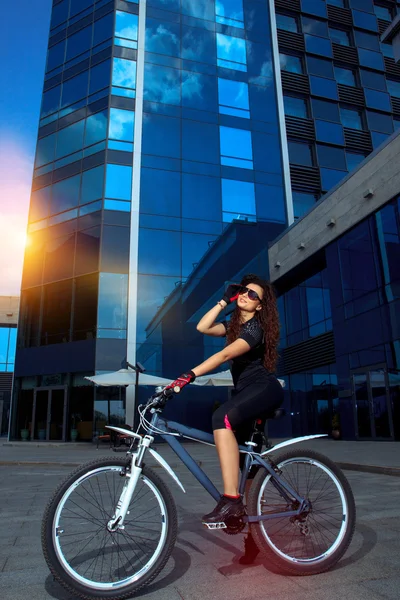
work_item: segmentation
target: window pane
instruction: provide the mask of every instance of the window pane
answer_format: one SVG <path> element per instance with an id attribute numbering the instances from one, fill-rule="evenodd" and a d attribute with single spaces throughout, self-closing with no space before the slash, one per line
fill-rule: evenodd
<path id="1" fill-rule="evenodd" d="M 337 67 L 335 65 L 334 69 L 335 73 L 335 77 L 338 83 L 350 86 L 356 86 L 355 75 L 353 71 L 349 69 Z"/>
<path id="2" fill-rule="evenodd" d="M 100 225 L 77 233 L 75 264 L 75 275 L 84 275 L 82 274 L 98 271 L 99 267 L 100 239 L 100 234 L 101 230 Z"/>
<path id="3" fill-rule="evenodd" d="M 103 197 L 104 173 L 105 167 L 102 165 L 97 167 L 84 172 L 83 171 L 82 178 L 81 196 L 80 203 L 81 205 L 99 199 Z"/>
<path id="4" fill-rule="evenodd" d="M 105 196 L 108 198 L 112 198 L 124 200 L 131 200 L 132 176 L 132 167 L 111 164 L 107 164 L 106 171 L 106 189 Z"/>
<path id="5" fill-rule="evenodd" d="M 46 137 L 38 140 L 36 152 L 35 164 L 35 168 L 39 167 L 50 162 L 54 160 L 55 145 L 56 137 L 56 133 Z"/>
<path id="6" fill-rule="evenodd" d="M 246 42 L 242 39 L 217 33 L 216 37 L 217 39 L 217 58 L 230 63 L 239 63 L 245 66 L 246 62 Z M 230 68 L 236 68 L 234 64 L 230 64 Z"/>
<path id="7" fill-rule="evenodd" d="M 85 146 L 89 146 L 105 139 L 107 134 L 107 113 L 105 110 L 104 112 L 96 113 L 92 115 L 86 119 L 85 142 Z"/>
<path id="8" fill-rule="evenodd" d="M 114 108 L 110 108 L 109 138 L 129 142 L 133 142 L 134 130 L 134 112 L 126 110 Z"/>
<path id="9" fill-rule="evenodd" d="M 182 99 L 182 106 L 202 110 L 218 112 L 217 89 L 216 77 L 188 71 L 181 71 L 182 83 L 181 89 Z"/>
<path id="10" fill-rule="evenodd" d="M 220 133 L 221 155 L 245 159 L 252 160 L 252 155 L 251 132 L 249 131 L 228 127 L 220 126 Z"/>
<path id="11" fill-rule="evenodd" d="M 136 62 L 120 58 L 113 58 L 113 70 L 112 83 L 114 86 L 118 86 L 128 88 L 135 89 L 136 75 Z"/>
<path id="12" fill-rule="evenodd" d="M 238 215 L 255 215 L 256 213 L 254 188 L 254 184 L 249 182 L 236 181 L 227 179 L 222 179 L 222 208 L 223 212 L 227 212 L 234 213 Z"/>
<path id="13" fill-rule="evenodd" d="M 98 317 L 98 328 L 121 329 L 126 329 L 127 325 L 127 309 L 128 287 L 128 276 L 119 274 L 109 273 L 100 273 L 99 284 Z"/>
<path id="14" fill-rule="evenodd" d="M 65 44 L 65 40 L 48 49 L 46 68 L 46 72 L 53 70 L 64 62 Z"/>
<path id="15" fill-rule="evenodd" d="M 58 111 L 59 107 L 60 101 L 61 86 L 59 85 L 49 90 L 43 94 L 42 104 L 41 109 L 41 117 L 44 117 Z"/>
<path id="16" fill-rule="evenodd" d="M 378 42 L 378 46 L 377 51 L 381 50 L 382 54 L 386 57 L 390 58 L 394 58 L 394 54 L 392 45 L 390 44 L 383 44 L 385 43 L 380 44 L 380 48 Z"/>
<path id="17" fill-rule="evenodd" d="M 346 176 L 346 172 L 325 168 L 320 168 L 321 177 L 321 181 L 322 189 L 326 192 L 336 185 Z"/>
<path id="18" fill-rule="evenodd" d="M 9 328 L 7 327 L 0 327 L 0 363 L 6 364 L 8 355 L 9 335 Z"/>
<path id="19" fill-rule="evenodd" d="M 70 79 L 63 83 L 62 90 L 61 109 L 73 103 L 87 95 L 88 89 L 88 78 L 90 72 L 86 71 Z"/>
<path id="20" fill-rule="evenodd" d="M 145 43 L 146 51 L 166 55 L 179 57 L 180 53 L 180 23 L 165 22 L 150 18 L 146 18 L 146 39 Z"/>
<path id="21" fill-rule="evenodd" d="M 367 111 L 367 118 L 368 124 L 370 129 L 375 131 L 387 133 L 393 133 L 393 124 L 392 117 L 388 115 L 381 114 L 373 111 Z"/>
<path id="22" fill-rule="evenodd" d="M 94 46 L 112 37 L 113 33 L 112 28 L 113 30 L 113 12 L 94 22 L 93 45 Z"/>
<path id="23" fill-rule="evenodd" d="M 73 268 L 75 248 L 75 234 L 71 234 L 51 240 L 46 243 L 45 254 L 45 262 L 43 279 L 44 283 L 72 277 L 73 273 Z"/>
<path id="24" fill-rule="evenodd" d="M 215 32 L 195 27 L 190 27 L 182 25 L 182 43 L 181 56 L 185 59 L 212 64 L 216 64 L 215 39 Z M 179 35 L 179 24 L 178 26 L 178 37 Z"/>
<path id="25" fill-rule="evenodd" d="M 197 0 L 194 2 L 191 0 L 182 0 L 181 5 L 182 5 L 181 9 L 183 14 L 189 15 L 200 19 L 213 20 L 215 15 L 214 10 L 214 2 L 210 2 L 209 0 Z"/>
<path id="26" fill-rule="evenodd" d="M 316 139 L 323 142 L 335 144 L 344 146 L 344 135 L 342 126 L 336 123 L 328 122 L 327 121 L 315 120 L 316 132 Z"/>
<path id="27" fill-rule="evenodd" d="M 71 313 L 72 291 L 72 280 L 70 281 L 65 281 L 46 286 L 44 289 L 44 299 L 41 336 L 41 345 L 47 345 L 57 343 L 68 342 L 70 338 L 70 325 Z"/>
<path id="28" fill-rule="evenodd" d="M 247 83 L 225 79 L 218 78 L 218 88 L 219 104 L 249 111 L 249 102 L 248 87 Z"/>
<path id="29" fill-rule="evenodd" d="M 386 86 L 385 77 L 382 73 L 378 73 L 374 71 L 368 71 L 364 69 L 360 69 L 361 78 L 361 82 L 364 87 L 381 90 L 382 91 L 386 91 Z"/>
<path id="30" fill-rule="evenodd" d="M 315 205 L 316 199 L 314 195 L 310 194 L 293 191 L 292 193 L 294 213 L 294 217 L 295 219 L 299 218 L 305 214 L 310 209 Z"/>
<path id="31" fill-rule="evenodd" d="M 362 154 L 356 153 L 346 151 L 346 155 L 347 167 L 349 171 L 351 171 L 357 167 L 365 158 L 366 157 Z"/>
<path id="32" fill-rule="evenodd" d="M 143 117 L 143 123 L 142 150 L 144 154 L 150 154 L 160 156 L 165 156 L 173 158 L 181 158 L 180 120 L 175 118 L 166 117 L 162 115 L 150 114 L 145 113 Z"/>
<path id="33" fill-rule="evenodd" d="M 333 168 L 346 170 L 347 167 L 345 159 L 345 154 L 343 149 L 317 144 L 317 150 L 318 162 L 320 166 Z"/>
<path id="34" fill-rule="evenodd" d="M 338 100 L 337 84 L 336 81 L 315 76 L 311 75 L 310 78 L 311 89 L 311 93 L 315 95 L 320 96 L 334 100 Z"/>
<path id="35" fill-rule="evenodd" d="M 350 46 L 350 40 L 349 33 L 346 31 L 329 27 L 329 31 L 330 37 L 332 42 L 335 43 L 346 46 Z"/>
<path id="36" fill-rule="evenodd" d="M 54 214 L 70 209 L 78 205 L 79 203 L 80 184 L 81 176 L 77 175 L 75 176 L 61 181 L 52 185 L 52 194 L 51 213 Z"/>
<path id="37" fill-rule="evenodd" d="M 219 22 L 233 25 L 238 27 L 242 24 L 244 20 L 243 7 L 243 0 L 217 0 L 215 4 L 215 12 L 218 17 L 222 17 L 225 19 L 223 21 L 217 20 Z"/>
<path id="38" fill-rule="evenodd" d="M 276 14 L 276 18 L 277 28 L 280 29 L 288 31 L 297 32 L 298 32 L 298 25 L 296 19 L 293 17 L 277 13 Z"/>
<path id="39" fill-rule="evenodd" d="M 96 331 L 98 304 L 98 275 L 89 275 L 89 276 L 77 278 L 75 284 L 73 319 L 73 341 L 89 339 L 96 337 Z M 94 257 L 95 255 L 92 238 L 95 240 L 92 229 L 78 234 L 78 240 L 81 238 L 83 242 L 82 249 L 82 260 L 85 261 L 85 257 Z M 96 269 L 90 269 L 95 263 L 88 263 L 89 272 Z M 96 242 L 98 246 L 98 240 Z"/>
<path id="40" fill-rule="evenodd" d="M 90 49 L 92 38 L 92 25 L 81 30 L 77 33 L 70 36 L 67 39 L 66 55 L 65 60 L 68 61 L 80 54 Z"/>
<path id="41" fill-rule="evenodd" d="M 332 52 L 332 48 L 331 41 L 325 38 L 321 38 L 305 34 L 305 39 L 306 51 L 311 53 L 316 54 L 327 57 L 331 57 L 333 56 Z"/>
<path id="42" fill-rule="evenodd" d="M 165 104 L 180 105 L 181 101 L 180 71 L 176 69 L 150 64 L 145 64 L 144 87 L 144 99 L 150 101 L 165 103 Z"/>
<path id="43" fill-rule="evenodd" d="M 181 190 L 181 178 L 180 173 L 154 169 L 142 168 L 141 173 L 141 194 L 140 198 L 141 202 L 141 212 L 153 214 L 181 217 L 181 204 L 180 200 Z"/>
<path id="44" fill-rule="evenodd" d="M 330 5 L 345 8 L 345 0 L 327 0 L 327 4 Z"/>
<path id="45" fill-rule="evenodd" d="M 89 94 L 92 94 L 110 85 L 110 59 L 95 66 L 90 69 L 90 75 Z"/>
<path id="46" fill-rule="evenodd" d="M 358 111 L 344 108 L 340 108 L 341 120 L 344 127 L 361 130 L 363 129 L 361 115 Z"/>
<path id="47" fill-rule="evenodd" d="M 327 12 L 325 0 L 302 0 L 301 5 L 302 11 L 311 14 L 325 18 L 327 18 Z"/>
<path id="48" fill-rule="evenodd" d="M 364 6 L 359 10 L 352 10 L 354 26 L 366 29 L 377 32 L 378 30 L 377 20 L 375 15 L 363 12 L 368 9 Z"/>
<path id="49" fill-rule="evenodd" d="M 340 122 L 339 108 L 338 104 L 331 102 L 326 101 L 313 98 L 311 100 L 312 105 L 312 109 L 314 118 L 319 118 L 327 121 Z"/>
<path id="50" fill-rule="evenodd" d="M 288 141 L 289 157 L 289 161 L 294 164 L 298 164 L 308 166 L 313 166 L 312 149 L 310 145 L 302 143 L 296 142 Z"/>
<path id="51" fill-rule="evenodd" d="M 83 145 L 83 139 L 85 120 L 83 120 L 59 131 L 57 135 L 56 159 L 82 149 Z"/>
<path id="52" fill-rule="evenodd" d="M 391 10 L 387 7 L 382 6 L 374 5 L 374 11 L 377 18 L 388 21 L 392 21 L 392 17 Z"/>
<path id="53" fill-rule="evenodd" d="M 385 69 L 383 58 L 382 54 L 365 49 L 361 48 L 358 48 L 359 59 L 361 66 L 363 66 L 382 71 L 386 70 Z"/>
<path id="54" fill-rule="evenodd" d="M 366 104 L 368 108 L 372 108 L 388 112 L 392 112 L 391 102 L 389 94 L 379 91 L 365 88 L 365 92 Z"/>
<path id="55" fill-rule="evenodd" d="M 139 272 L 143 274 L 154 274 L 175 276 L 181 278 L 181 233 L 173 231 L 155 230 L 140 228 L 139 235 Z M 160 252 L 161 247 L 165 252 Z"/>
<path id="56" fill-rule="evenodd" d="M 101 270 L 105 272 L 116 273 L 128 273 L 129 263 L 130 228 L 126 227 L 122 227 L 103 225 L 103 229 L 101 241 Z"/>
<path id="57" fill-rule="evenodd" d="M 117 36 L 123 38 L 136 41 L 138 38 L 138 16 L 134 14 L 123 12 L 118 10 L 116 11 L 115 34 Z"/>
<path id="58" fill-rule="evenodd" d="M 307 63 L 307 67 L 308 73 L 319 76 L 323 77 L 327 77 L 332 79 L 334 78 L 333 69 L 333 65 L 331 61 L 313 57 L 307 55 L 306 57 Z"/>
<path id="59" fill-rule="evenodd" d="M 310 17 L 302 16 L 302 29 L 303 33 L 310 34 L 314 36 L 328 37 L 328 29 L 327 22 L 322 20 L 314 19 Z"/>
<path id="60" fill-rule="evenodd" d="M 282 70 L 290 72 L 299 73 L 303 73 L 303 68 L 302 61 L 300 57 L 279 53 L 280 61 L 280 66 Z"/>
<path id="61" fill-rule="evenodd" d="M 34 221 L 42 219 L 48 216 L 50 211 L 51 191 L 51 186 L 47 186 L 36 191 L 32 192 L 31 197 L 29 215 L 29 220 Z"/>
<path id="62" fill-rule="evenodd" d="M 284 96 L 284 107 L 286 115 L 298 117 L 303 118 L 308 118 L 307 104 L 306 100 L 299 98 L 292 97 L 288 96 Z"/>
<path id="63" fill-rule="evenodd" d="M 388 92 L 392 96 L 400 98 L 400 82 L 388 79 L 386 79 Z"/>
<path id="64" fill-rule="evenodd" d="M 221 186 L 219 178 L 182 173 L 182 216 L 186 218 L 196 219 L 213 220 L 217 221 L 222 219 L 221 210 Z"/>
<path id="65" fill-rule="evenodd" d="M 379 52 L 380 48 L 379 37 L 371 33 L 363 32 L 365 31 L 354 30 L 355 37 L 355 41 L 357 46 Z"/>

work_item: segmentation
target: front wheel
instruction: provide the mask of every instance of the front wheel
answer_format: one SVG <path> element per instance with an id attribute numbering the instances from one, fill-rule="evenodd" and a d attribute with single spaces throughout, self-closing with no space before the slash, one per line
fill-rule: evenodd
<path id="1" fill-rule="evenodd" d="M 353 494 L 349 484 L 343 473 L 331 460 L 312 450 L 293 450 L 273 458 L 280 471 L 279 477 L 287 483 L 297 494 L 310 502 L 309 511 L 296 517 L 280 517 L 251 524 L 251 533 L 261 552 L 282 572 L 294 575 L 311 575 L 326 571 L 334 566 L 346 552 L 354 533 L 356 512 Z M 248 503 L 248 515 L 258 515 L 296 510 L 298 506 L 295 501 L 288 503 L 280 494 L 271 475 L 264 469 L 260 469 L 251 486 Z"/>
<path id="2" fill-rule="evenodd" d="M 122 600 L 130 597 L 142 587 L 150 583 L 164 567 L 173 549 L 177 533 L 177 522 L 176 507 L 170 492 L 158 475 L 148 468 L 144 467 L 131 499 L 123 529 L 111 530 L 107 525 L 114 515 L 118 501 L 129 478 L 130 459 L 113 457 L 98 459 L 76 469 L 56 490 L 45 511 L 42 526 L 42 545 L 45 558 L 50 570 L 59 583 L 80 598 L 94 600 Z"/>

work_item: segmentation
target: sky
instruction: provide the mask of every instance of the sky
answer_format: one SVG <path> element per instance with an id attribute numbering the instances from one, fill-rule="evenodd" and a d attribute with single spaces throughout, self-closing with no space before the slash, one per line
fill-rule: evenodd
<path id="1" fill-rule="evenodd" d="M 18 2 L 0 2 L 0 172 L 0 295 L 19 295 L 21 278 L 32 177 L 47 46 L 52 0 L 18 0 Z"/>

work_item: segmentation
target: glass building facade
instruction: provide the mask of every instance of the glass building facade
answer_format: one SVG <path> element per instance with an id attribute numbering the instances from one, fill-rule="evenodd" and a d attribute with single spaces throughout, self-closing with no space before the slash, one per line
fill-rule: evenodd
<path id="1" fill-rule="evenodd" d="M 221 348 L 221 340 L 206 339 L 195 330 L 199 318 L 220 298 L 226 283 L 253 271 L 268 278 L 268 244 L 393 132 L 400 119 L 400 69 L 391 57 L 391 47 L 379 43 L 379 34 L 396 8 L 395 2 L 296 0 L 63 0 L 53 3 L 28 229 L 30 242 L 25 255 L 10 434 L 16 439 L 28 427 L 32 439 L 69 439 L 74 428 L 81 440 L 89 440 L 109 423 L 131 422 L 134 402 L 147 396 L 149 389 L 94 388 L 84 376 L 120 369 L 124 360 L 141 361 L 148 373 L 173 378 Z M 295 290 L 281 290 L 282 353 L 310 338 L 332 337 L 335 319 L 327 261 L 299 281 Z M 325 427 L 337 406 L 340 377 L 335 359 L 301 374 L 287 373 L 287 419 L 271 424 L 271 433 L 279 435 Z M 177 419 L 208 430 L 213 406 L 227 398 L 227 391 L 189 389 L 183 402 L 172 404 L 166 409 Z M 310 392 L 320 399 L 322 409 L 309 418 L 300 408 Z"/>

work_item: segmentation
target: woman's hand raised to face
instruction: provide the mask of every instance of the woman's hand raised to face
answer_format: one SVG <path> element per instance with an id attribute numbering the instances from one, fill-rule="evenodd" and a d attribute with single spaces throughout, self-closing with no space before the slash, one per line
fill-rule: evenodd
<path id="1" fill-rule="evenodd" d="M 224 295 L 222 299 L 223 300 L 228 304 L 232 303 L 233 302 L 237 299 L 239 295 L 239 291 L 241 287 L 240 284 L 230 284 L 225 291 Z"/>

